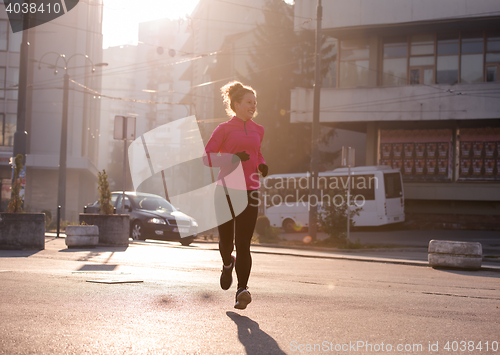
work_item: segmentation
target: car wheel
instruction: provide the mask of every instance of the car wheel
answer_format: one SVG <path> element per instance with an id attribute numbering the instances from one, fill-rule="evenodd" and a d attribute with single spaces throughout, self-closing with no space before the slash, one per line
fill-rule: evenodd
<path id="1" fill-rule="evenodd" d="M 295 222 L 291 219 L 286 219 L 283 223 L 283 228 L 286 233 L 293 233 L 295 230 L 295 226 L 296 226 Z"/>
<path id="2" fill-rule="evenodd" d="M 184 246 L 188 246 L 192 243 L 194 239 L 192 238 L 182 238 L 180 241 L 181 245 Z"/>
<path id="3" fill-rule="evenodd" d="M 142 224 L 138 221 L 135 221 L 132 226 L 131 231 L 131 235 L 133 240 L 145 240 L 144 232 Z"/>

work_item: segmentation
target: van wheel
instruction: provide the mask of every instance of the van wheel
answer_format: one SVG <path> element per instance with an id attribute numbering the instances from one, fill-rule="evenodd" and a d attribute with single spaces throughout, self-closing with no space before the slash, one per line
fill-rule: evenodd
<path id="1" fill-rule="evenodd" d="M 286 219 L 283 223 L 282 225 L 285 232 L 287 233 L 291 233 L 295 232 L 295 228 L 296 226 L 295 222 L 291 219 Z"/>

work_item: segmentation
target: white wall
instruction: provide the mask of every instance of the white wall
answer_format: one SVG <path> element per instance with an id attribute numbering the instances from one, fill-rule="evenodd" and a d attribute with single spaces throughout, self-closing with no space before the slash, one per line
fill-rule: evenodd
<path id="1" fill-rule="evenodd" d="M 323 11 L 322 28 L 334 28 L 410 22 L 417 21 L 426 21 L 447 18 L 461 18 L 500 15 L 500 1 L 496 0 L 322 0 Z M 295 24 L 297 29 L 301 28 L 316 29 L 316 21 L 309 21 L 305 24 L 306 18 L 316 19 L 316 12 L 317 0 L 295 0 Z"/>

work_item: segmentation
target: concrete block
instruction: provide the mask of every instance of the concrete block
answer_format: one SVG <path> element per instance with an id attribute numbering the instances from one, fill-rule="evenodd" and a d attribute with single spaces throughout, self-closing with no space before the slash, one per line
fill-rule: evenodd
<path id="1" fill-rule="evenodd" d="M 43 250 L 45 247 L 45 215 L 42 213 L 0 213 L 0 249 L 21 250 L 29 249 L 30 250 Z"/>
<path id="2" fill-rule="evenodd" d="M 430 266 L 434 268 L 454 268 L 470 270 L 477 270 L 481 268 L 482 260 L 482 245 L 477 242 L 464 242 L 454 241 L 432 240 L 429 242 L 428 253 L 428 261 Z"/>
<path id="3" fill-rule="evenodd" d="M 118 215 L 86 214 L 80 214 L 79 217 L 80 223 L 84 222 L 89 225 L 97 226 L 99 231 L 99 244 L 109 246 L 129 246 L 130 222 L 130 218 L 128 214 Z"/>
<path id="4" fill-rule="evenodd" d="M 447 254 L 460 255 L 469 255 L 482 256 L 482 247 L 481 243 L 477 242 L 465 242 L 455 241 L 435 240 L 431 240 L 429 243 L 428 252 L 431 253 Z"/>
<path id="5" fill-rule="evenodd" d="M 99 242 L 99 230 L 97 226 L 93 225 L 71 225 L 66 227 L 65 233 L 66 235 L 65 242 L 68 248 L 85 247 L 95 247 Z"/>
<path id="6" fill-rule="evenodd" d="M 482 256 L 465 256 L 461 255 L 441 254 L 428 254 L 428 261 L 430 266 L 434 268 L 453 268 L 469 270 L 480 270 L 482 263 Z"/>

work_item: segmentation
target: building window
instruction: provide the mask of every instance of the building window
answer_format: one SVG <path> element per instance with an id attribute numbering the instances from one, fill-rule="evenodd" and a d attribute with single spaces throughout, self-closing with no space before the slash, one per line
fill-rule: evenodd
<path id="1" fill-rule="evenodd" d="M 500 81 L 498 74 L 500 71 L 500 32 L 494 33 L 488 35 L 486 43 L 486 56 L 485 60 L 486 64 L 486 78 L 485 78 L 487 82 L 496 82 Z"/>
<path id="2" fill-rule="evenodd" d="M 406 35 L 405 37 L 400 37 L 384 38 L 383 49 L 383 64 L 382 85 L 387 86 L 407 85 L 407 68 L 408 46 Z"/>
<path id="3" fill-rule="evenodd" d="M 5 94 L 6 82 L 6 68 L 4 67 L 0 67 L 0 98 L 5 98 Z"/>
<path id="4" fill-rule="evenodd" d="M 0 20 L 0 51 L 6 51 L 8 46 L 8 32 L 10 32 L 8 21 L 4 20 Z"/>
<path id="5" fill-rule="evenodd" d="M 435 49 L 435 35 L 415 35 L 411 37 L 410 55 L 409 64 L 409 74 L 410 72 L 409 80 L 411 85 L 420 84 L 424 84 L 428 85 L 434 83 L 434 67 L 435 59 L 434 55 Z"/>
<path id="6" fill-rule="evenodd" d="M 483 32 L 477 33 L 462 33 L 461 40 L 461 76 L 460 83 L 474 83 L 483 82 L 483 61 L 484 43 Z"/>
<path id="7" fill-rule="evenodd" d="M 13 33 L 12 30 L 11 31 L 9 27 L 9 51 L 12 52 L 20 52 L 20 48 L 22 40 L 22 32 Z"/>
<path id="8" fill-rule="evenodd" d="M 452 155 L 452 129 L 435 129 L 431 130 L 380 130 L 379 165 L 388 165 L 396 169 L 400 169 L 405 181 L 447 181 L 451 180 Z"/>
<path id="9" fill-rule="evenodd" d="M 436 84 L 454 84 L 458 83 L 458 78 L 459 60 L 458 56 L 459 52 L 459 39 L 458 34 L 450 34 L 446 35 L 438 35 L 437 42 L 437 63 Z"/>
<path id="10" fill-rule="evenodd" d="M 17 100 L 18 98 L 18 92 L 17 87 L 18 89 L 19 75 L 19 68 L 9 67 L 8 69 L 6 83 L 5 82 L 6 93 L 5 97 L 8 99 Z"/>
<path id="11" fill-rule="evenodd" d="M 331 58 L 327 74 L 323 79 L 322 84 L 322 88 L 335 88 L 337 85 L 337 69 L 338 47 L 338 41 L 335 39 L 328 36 L 324 44 L 330 48 L 329 52 L 326 56 L 326 58 Z"/>
<path id="12" fill-rule="evenodd" d="M 17 118 L 17 114 L 7 114 L 5 117 L 4 123 L 4 127 L 3 138 L 4 138 L 3 145 L 6 146 L 13 146 L 14 144 L 14 135 L 16 130 Z"/>
<path id="13" fill-rule="evenodd" d="M 346 88 L 360 86 L 369 86 L 369 46 L 368 39 L 364 38 L 363 39 L 349 40 L 341 40 L 340 61 L 340 87 Z"/>

